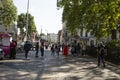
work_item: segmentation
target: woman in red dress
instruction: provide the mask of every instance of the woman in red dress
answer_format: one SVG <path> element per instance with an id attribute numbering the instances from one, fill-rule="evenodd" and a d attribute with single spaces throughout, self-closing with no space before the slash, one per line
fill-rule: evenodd
<path id="1" fill-rule="evenodd" d="M 68 55 L 68 47 L 69 46 L 65 45 L 63 51 L 63 55 L 66 56 Z"/>

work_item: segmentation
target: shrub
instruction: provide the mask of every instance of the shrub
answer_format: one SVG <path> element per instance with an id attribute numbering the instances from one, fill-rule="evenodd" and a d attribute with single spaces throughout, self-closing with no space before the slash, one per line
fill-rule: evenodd
<path id="1" fill-rule="evenodd" d="M 110 40 L 112 41 L 107 42 L 106 46 L 109 48 L 120 48 L 120 41 L 118 40 Z"/>

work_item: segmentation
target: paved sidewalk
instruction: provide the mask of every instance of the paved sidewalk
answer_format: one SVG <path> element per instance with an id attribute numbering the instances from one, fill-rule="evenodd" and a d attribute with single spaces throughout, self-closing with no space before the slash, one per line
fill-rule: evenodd
<path id="1" fill-rule="evenodd" d="M 88 56 L 74 57 L 70 57 L 72 56 L 65 57 L 61 55 L 59 57 L 55 56 L 51 56 L 50 51 L 45 51 L 45 54 L 44 58 L 38 57 L 40 58 L 35 58 L 34 52 L 30 52 L 29 57 L 30 58 L 26 60 L 23 53 L 19 54 L 17 54 L 17 59 L 15 60 L 6 60 L 0 61 L 1 62 L 0 67 L 0 72 L 1 72 L 0 76 L 0 80 L 120 80 L 120 69 L 111 65 L 107 65 L 107 67 L 106 68 L 100 67 L 96 67 L 97 62 L 96 61 L 95 59 Z"/>

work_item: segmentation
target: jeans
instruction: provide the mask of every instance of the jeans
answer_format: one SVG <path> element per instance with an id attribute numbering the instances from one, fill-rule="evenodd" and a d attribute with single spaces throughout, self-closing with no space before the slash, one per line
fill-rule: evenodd
<path id="1" fill-rule="evenodd" d="M 34 56 L 38 57 L 38 52 L 40 51 L 36 50 L 36 55 Z"/>

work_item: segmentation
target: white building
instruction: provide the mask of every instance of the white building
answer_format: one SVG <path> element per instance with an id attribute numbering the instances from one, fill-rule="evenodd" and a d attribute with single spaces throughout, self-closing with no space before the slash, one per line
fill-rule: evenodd
<path id="1" fill-rule="evenodd" d="M 14 23 L 13 26 L 11 28 L 7 29 L 6 29 L 4 25 L 0 25 L 0 33 L 7 33 L 12 35 L 12 39 L 16 40 L 17 38 L 17 31 L 18 33 L 17 27 Z"/>
<path id="2" fill-rule="evenodd" d="M 105 37 L 107 38 L 103 37 L 98 40 L 92 33 L 92 30 L 91 30 L 88 32 L 84 27 L 83 30 L 77 29 L 76 32 L 77 30 L 77 35 L 74 36 L 77 36 L 77 39 L 76 39 L 70 35 L 72 34 L 68 32 L 70 31 L 67 31 L 66 26 L 67 21 L 65 21 L 62 26 L 62 41 L 65 42 L 70 43 L 76 40 L 76 41 L 84 44 L 89 46 L 94 45 L 92 46 L 97 46 L 100 41 L 106 42 L 111 40 L 111 36 Z M 116 35 L 118 40 L 120 40 L 120 32 L 118 31 L 116 31 Z M 79 37 L 79 38 L 78 39 L 78 37 Z"/>
<path id="3" fill-rule="evenodd" d="M 48 33 L 47 36 L 48 41 L 52 40 L 50 41 L 54 42 L 58 42 L 58 38 L 57 40 L 58 36 L 59 35 L 52 33 Z"/>
<path id="4" fill-rule="evenodd" d="M 72 37 L 71 35 L 72 34 L 68 32 L 66 28 L 66 22 L 67 22 L 66 20 L 63 24 L 62 29 L 62 36 L 63 34 L 62 39 L 65 44 L 66 42 L 69 43 L 74 42 L 74 41 L 82 43 L 88 45 L 92 45 L 90 44 L 95 45 L 96 45 L 97 41 L 96 43 L 96 37 L 95 39 L 94 35 L 91 34 L 91 31 L 89 32 L 88 33 L 84 27 L 82 31 L 79 29 L 75 30 L 77 31 L 77 35 L 76 35 Z M 78 39 L 75 38 L 76 36 L 77 38 Z"/>

